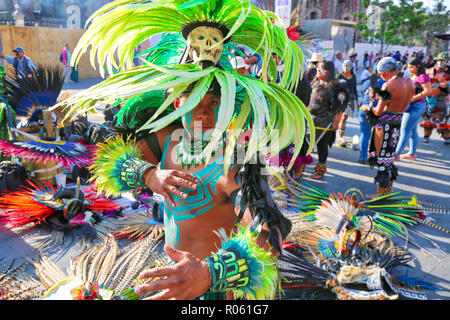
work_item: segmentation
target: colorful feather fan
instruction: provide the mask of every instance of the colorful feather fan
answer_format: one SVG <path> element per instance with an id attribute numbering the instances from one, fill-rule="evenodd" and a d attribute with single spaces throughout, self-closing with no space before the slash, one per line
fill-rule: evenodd
<path id="1" fill-rule="evenodd" d="M 61 190 L 59 187 L 55 188 L 49 183 L 38 184 L 28 181 L 31 187 L 23 187 L 17 191 L 5 192 L 0 196 L 0 209 L 3 211 L 0 215 L 0 228 L 6 230 L 25 226 L 31 224 L 27 230 L 46 220 L 57 212 L 62 212 L 67 203 L 60 199 L 55 199 L 55 194 Z M 112 201 L 96 195 L 90 193 L 85 194 L 85 210 L 98 211 L 113 210 L 118 209 L 118 205 Z"/>
<path id="2" fill-rule="evenodd" d="M 92 160 L 93 154 L 97 147 L 90 145 L 85 145 L 76 142 L 62 141 L 28 140 L 24 141 L 12 141 L 0 140 L 0 152 L 9 157 L 13 156 L 21 158 L 27 161 L 46 164 L 49 161 L 58 162 L 68 169 L 70 169 L 74 165 L 81 167 L 92 165 Z"/>
<path id="3" fill-rule="evenodd" d="M 95 181 L 95 185 L 99 193 L 104 193 L 107 197 L 111 196 L 119 196 L 123 192 L 132 191 L 120 178 L 120 172 L 123 162 L 127 160 L 130 157 L 137 157 L 141 159 L 141 153 L 136 146 L 133 140 L 129 140 L 127 141 L 119 135 L 103 144 L 101 142 L 98 149 L 95 154 L 95 160 L 93 164 L 90 168 L 93 176 L 91 180 Z"/>
<path id="4" fill-rule="evenodd" d="M 6 92 L 5 97 L 10 105 L 16 112 L 18 116 L 26 117 L 30 122 L 37 121 L 42 111 L 56 104 L 59 95 L 64 83 L 64 75 L 61 67 L 42 66 L 38 64 L 36 73 L 30 78 L 19 78 L 15 76 L 10 80 L 5 81 L 6 86 L 5 90 Z"/>

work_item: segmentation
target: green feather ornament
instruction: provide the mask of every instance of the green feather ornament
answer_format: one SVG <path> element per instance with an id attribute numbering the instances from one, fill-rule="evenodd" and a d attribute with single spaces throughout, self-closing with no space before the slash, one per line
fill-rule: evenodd
<path id="1" fill-rule="evenodd" d="M 218 254 L 229 249 L 233 249 L 238 252 L 240 258 L 245 258 L 249 268 L 250 280 L 247 286 L 233 290 L 234 297 L 238 299 L 253 300 L 272 300 L 275 296 L 279 284 L 278 277 L 278 270 L 276 264 L 276 258 L 268 252 L 258 246 L 256 242 L 257 233 L 250 231 L 250 229 L 238 224 L 237 231 L 232 233 L 228 238 L 223 228 L 217 233 L 221 239 L 222 246 Z"/>
<path id="2" fill-rule="evenodd" d="M 220 83 L 223 100 L 219 107 L 219 121 L 209 146 L 206 149 L 205 158 L 210 157 L 213 146 L 230 128 L 231 120 L 235 119 L 232 129 L 236 132 L 240 133 L 248 123 L 250 115 L 252 120 L 252 132 L 245 159 L 248 162 L 260 150 L 268 154 L 270 141 L 270 152 L 274 154 L 296 141 L 292 165 L 300 151 L 307 124 L 313 128 L 313 123 L 310 113 L 299 99 L 289 91 L 273 83 L 266 84 L 252 77 L 243 75 L 213 67 L 203 70 L 195 64 L 182 65 L 162 67 L 154 65 L 137 67 L 114 75 L 88 90 L 81 92 L 64 101 L 68 109 L 66 116 L 74 116 L 93 111 L 106 103 L 111 103 L 120 99 L 126 104 L 131 99 L 135 99 L 145 93 L 162 90 L 173 89 L 173 91 L 158 108 L 151 118 L 141 127 L 137 131 L 149 130 L 153 132 L 158 131 L 174 122 L 195 108 L 205 95 L 214 78 Z M 236 92 L 236 83 L 243 87 L 251 109 L 246 113 L 246 117 L 239 118 L 239 113 L 243 111 L 244 105 L 239 109 L 235 108 Z M 171 106 L 173 101 L 190 85 L 195 83 L 194 89 L 181 107 L 162 117 L 158 117 Z M 275 132 L 279 133 L 277 142 L 273 138 Z M 311 141 L 315 138 L 312 130 Z M 229 148 L 234 148 L 234 144 L 230 143 Z M 308 153 L 312 150 L 312 141 Z M 225 154 L 229 155 L 231 151 L 227 150 Z"/>
<path id="3" fill-rule="evenodd" d="M 134 140 L 126 140 L 119 136 L 116 137 L 98 145 L 98 149 L 95 153 L 94 158 L 94 164 L 88 168 L 91 171 L 92 175 L 90 182 L 94 181 L 96 187 L 99 193 L 103 193 L 107 197 L 112 196 L 116 197 L 120 196 L 122 192 L 133 191 L 120 180 L 122 164 L 128 159 L 135 157 L 142 160 L 141 154 L 136 145 Z"/>
<path id="4" fill-rule="evenodd" d="M 104 6 L 95 12 L 88 20 L 86 24 L 87 30 L 83 35 L 73 53 L 71 62 L 74 66 L 78 64 L 82 55 L 92 46 L 90 57 L 91 64 L 100 66 L 100 73 L 104 76 L 104 66 L 110 75 L 116 70 L 121 71 L 132 65 L 135 48 L 143 41 L 154 35 L 167 32 L 180 33 L 187 24 L 200 21 L 212 21 L 228 27 L 229 32 L 224 37 L 223 42 L 231 40 L 235 43 L 246 46 L 259 54 L 263 58 L 262 73 L 263 82 L 276 81 L 277 77 L 276 65 L 271 53 L 276 53 L 285 63 L 285 69 L 280 84 L 290 90 L 295 88 L 303 71 L 303 54 L 300 48 L 292 41 L 288 37 L 285 29 L 277 26 L 271 21 L 281 21 L 278 17 L 271 12 L 262 10 L 253 5 L 247 0 L 201 1 L 165 0 L 144 1 L 140 0 L 116 0 Z"/>

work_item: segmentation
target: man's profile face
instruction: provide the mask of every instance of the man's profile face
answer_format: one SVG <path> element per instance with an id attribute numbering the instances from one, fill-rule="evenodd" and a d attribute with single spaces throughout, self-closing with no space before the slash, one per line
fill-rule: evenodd
<path id="1" fill-rule="evenodd" d="M 198 139 L 203 139 L 207 131 L 211 132 L 215 129 L 218 111 L 221 100 L 219 95 L 207 93 L 197 106 L 191 111 L 186 114 L 182 117 L 182 121 L 184 129 L 190 133 L 191 137 Z M 183 105 L 189 96 L 188 94 L 176 99 L 174 103 L 175 108 L 177 109 Z"/>
<path id="2" fill-rule="evenodd" d="M 391 77 L 391 71 L 385 71 L 387 72 L 380 73 L 380 77 L 385 81 L 388 81 Z"/>
<path id="3" fill-rule="evenodd" d="M 248 68 L 244 67 L 239 68 L 237 69 L 237 73 L 243 75 L 249 75 L 249 71 Z"/>

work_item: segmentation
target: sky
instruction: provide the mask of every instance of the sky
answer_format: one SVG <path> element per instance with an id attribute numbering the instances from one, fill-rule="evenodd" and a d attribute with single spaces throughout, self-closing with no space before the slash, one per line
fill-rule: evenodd
<path id="1" fill-rule="evenodd" d="M 419 0 L 423 2 L 425 7 L 431 9 L 433 8 L 434 4 L 434 0 Z M 445 0 L 444 2 L 449 9 L 450 7 L 450 0 Z"/>

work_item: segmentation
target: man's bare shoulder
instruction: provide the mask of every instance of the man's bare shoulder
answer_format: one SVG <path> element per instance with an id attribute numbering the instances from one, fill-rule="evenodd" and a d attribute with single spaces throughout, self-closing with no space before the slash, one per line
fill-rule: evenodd
<path id="1" fill-rule="evenodd" d="M 238 171 L 239 171 L 241 167 L 239 166 L 231 166 L 227 174 L 222 176 L 220 183 L 223 189 L 223 191 L 229 195 L 230 194 L 241 187 L 241 183 L 238 177 Z"/>
<path id="2" fill-rule="evenodd" d="M 174 125 L 170 125 L 156 132 L 157 135 L 159 140 L 162 139 L 163 141 L 177 130 L 183 130 L 183 127 L 181 126 Z"/>
<path id="3" fill-rule="evenodd" d="M 150 149 L 149 144 L 146 140 L 146 138 L 144 138 L 135 142 L 140 151 L 142 152 L 144 160 L 154 164 L 158 164 L 162 160 L 155 156 L 154 152 Z M 164 128 L 156 132 L 156 135 L 161 152 L 163 152 L 164 148 L 164 144 L 167 138 L 173 133 L 177 130 L 181 129 L 183 127 L 172 125 Z"/>

